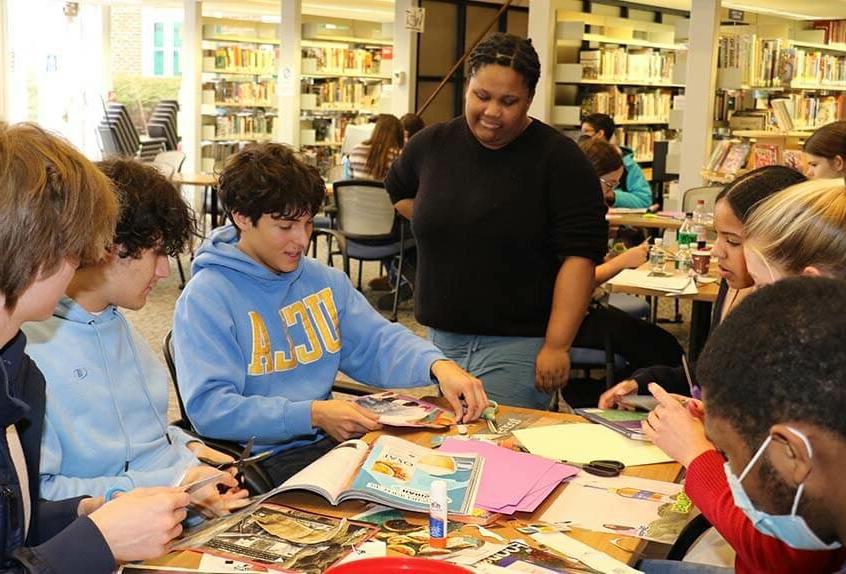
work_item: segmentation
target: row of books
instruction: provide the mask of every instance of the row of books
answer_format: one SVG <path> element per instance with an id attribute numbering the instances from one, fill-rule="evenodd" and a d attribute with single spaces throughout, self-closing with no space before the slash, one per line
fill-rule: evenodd
<path id="1" fill-rule="evenodd" d="M 657 82 L 671 82 L 675 63 L 675 53 L 645 48 L 628 48 L 617 46 L 605 46 L 596 50 L 581 50 L 579 60 L 582 65 L 583 78 L 591 80 Z"/>
<path id="2" fill-rule="evenodd" d="M 846 20 L 818 20 L 820 21 L 814 21 L 810 26 L 814 29 L 824 31 L 824 43 L 829 44 L 837 43 L 838 44 L 846 44 Z"/>
<path id="3" fill-rule="evenodd" d="M 207 143 L 202 146 L 201 153 L 201 171 L 204 173 L 213 173 L 218 169 L 222 168 L 226 159 L 239 151 L 244 143 L 234 142 L 216 142 L 214 143 Z"/>
<path id="4" fill-rule="evenodd" d="M 373 108 L 377 105 L 381 96 L 382 88 L 381 83 L 362 83 L 349 78 L 337 78 L 304 86 L 304 94 L 316 94 L 316 107 L 325 108 L 362 108 L 366 109 Z"/>
<path id="5" fill-rule="evenodd" d="M 735 176 L 747 168 L 754 169 L 770 165 L 784 165 L 801 171 L 803 164 L 802 151 L 798 149 L 786 149 L 776 144 L 759 142 L 754 145 L 747 141 L 721 140 L 715 142 L 708 162 L 705 167 L 706 172 L 726 176 Z"/>
<path id="6" fill-rule="evenodd" d="M 805 87 L 846 87 L 846 55 L 828 53 L 815 48 L 791 47 L 786 40 L 779 38 L 761 38 L 754 34 L 726 34 L 719 39 L 718 68 L 725 69 L 733 68 L 741 70 L 743 84 L 756 87 L 781 87 L 793 84 Z"/>
<path id="7" fill-rule="evenodd" d="M 668 90 L 651 90 L 639 88 L 619 88 L 614 86 L 598 90 L 588 90 L 582 95 L 581 110 L 583 115 L 594 113 L 602 113 L 610 115 L 618 120 L 664 122 L 668 121 L 672 103 L 672 93 Z"/>
<path id="8" fill-rule="evenodd" d="M 268 138 L 272 136 L 275 119 L 275 116 L 262 113 L 254 113 L 252 114 L 230 114 L 215 116 L 215 124 L 207 124 L 203 126 L 203 138 L 212 134 L 207 130 L 213 126 L 215 138 L 231 137 L 236 138 Z"/>
<path id="9" fill-rule="evenodd" d="M 615 129 L 615 138 L 618 144 L 632 149 L 636 160 L 645 162 L 652 161 L 654 145 L 655 141 L 662 141 L 668 139 L 668 131 L 663 129 L 657 130 L 622 128 Z"/>
<path id="10" fill-rule="evenodd" d="M 267 106 L 276 106 L 276 81 L 270 81 L 230 81 L 219 79 L 217 81 L 204 83 L 202 93 L 202 104 L 221 104 Z"/>
<path id="11" fill-rule="evenodd" d="M 366 120 L 366 118 L 349 114 L 340 114 L 329 117 L 317 117 L 311 118 L 301 121 L 301 129 L 313 129 L 315 133 L 314 138 L 316 142 L 339 144 L 343 143 L 346 127 L 350 124 L 355 124 Z"/>
<path id="12" fill-rule="evenodd" d="M 203 70 L 210 72 L 225 72 L 259 74 L 275 74 L 276 58 L 275 49 L 265 48 L 250 48 L 234 44 L 213 49 L 203 50 Z"/>
<path id="13" fill-rule="evenodd" d="M 835 96 L 823 96 L 804 94 L 790 94 L 783 98 L 774 99 L 771 103 L 777 124 L 780 129 L 787 131 L 798 128 L 817 128 L 832 122 L 846 119 L 846 97 L 842 94 Z"/>
<path id="14" fill-rule="evenodd" d="M 331 47 L 322 47 L 320 48 L 304 48 L 302 52 L 302 70 L 303 74 L 316 73 L 344 73 L 379 74 L 382 60 L 386 59 L 385 48 L 372 49 Z"/>

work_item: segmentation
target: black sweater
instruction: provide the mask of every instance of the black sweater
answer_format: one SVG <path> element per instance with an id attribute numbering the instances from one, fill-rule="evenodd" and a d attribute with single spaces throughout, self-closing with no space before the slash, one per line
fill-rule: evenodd
<path id="1" fill-rule="evenodd" d="M 45 409 L 45 383 L 42 373 L 24 352 L 25 338 L 21 332 L 0 350 L 0 431 L 0 499 L 0 572 L 67 573 L 111 573 L 115 568 L 115 561 L 105 540 L 93 522 L 87 517 L 77 518 L 77 508 L 82 497 L 59 501 L 39 500 L 38 494 L 40 449 Z M 18 477 L 12 462 L 4 428 L 14 423 L 19 434 L 26 462 L 32 508 L 30 527 L 26 543 L 23 539 L 23 511 Z"/>
<path id="2" fill-rule="evenodd" d="M 394 203 L 404 199 L 415 199 L 412 226 L 419 252 L 414 305 L 418 321 L 433 328 L 465 334 L 543 337 L 550 314 L 555 279 L 563 259 L 572 255 L 600 262 L 606 252 L 608 227 L 604 217 L 606 210 L 597 176 L 588 160 L 573 141 L 551 127 L 535 119 L 515 141 L 498 150 L 489 150 L 477 142 L 463 116 L 432 126 L 415 135 L 392 166 L 385 183 Z"/>

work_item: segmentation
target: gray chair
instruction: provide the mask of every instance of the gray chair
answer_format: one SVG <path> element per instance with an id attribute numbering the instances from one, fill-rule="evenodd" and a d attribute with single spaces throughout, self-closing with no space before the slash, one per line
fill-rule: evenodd
<path id="1" fill-rule="evenodd" d="M 404 255 L 406 251 L 414 247 L 415 243 L 406 229 L 407 225 L 404 219 L 397 215 L 383 183 L 378 181 L 364 180 L 346 180 L 333 183 L 334 198 L 337 211 L 336 218 L 337 229 L 315 229 L 315 234 L 331 235 L 337 242 L 343 261 L 344 272 L 351 277 L 350 268 L 350 259 L 359 260 L 359 265 L 357 286 L 361 291 L 362 275 L 362 264 L 366 261 L 382 261 L 393 258 L 397 259 L 397 270 L 394 288 L 394 302 L 390 319 L 396 322 Z"/>
<path id="2" fill-rule="evenodd" d="M 705 206 L 707 212 L 713 213 L 717 196 L 724 186 L 719 185 L 715 186 L 704 186 L 691 188 L 685 191 L 682 198 L 682 211 L 686 212 L 692 212 L 696 206 L 699 200 L 704 200 Z"/>

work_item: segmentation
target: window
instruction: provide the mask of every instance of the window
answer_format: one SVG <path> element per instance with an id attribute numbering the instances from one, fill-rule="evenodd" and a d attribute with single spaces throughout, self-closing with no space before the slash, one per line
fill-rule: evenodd
<path id="1" fill-rule="evenodd" d="M 153 40 L 153 75 L 160 76 L 164 75 L 164 24 L 160 22 L 154 23 Z"/>
<path id="2" fill-rule="evenodd" d="M 143 32 L 141 40 L 142 54 L 141 63 L 142 75 L 147 76 L 161 77 L 180 76 L 182 71 L 183 15 L 180 10 L 150 7 L 141 9 L 141 28 Z"/>
<path id="3" fill-rule="evenodd" d="M 181 65 L 180 65 L 182 41 L 182 36 L 181 32 L 182 24 L 177 22 L 173 24 L 173 35 L 172 65 L 173 63 L 172 72 L 173 75 L 181 75 Z"/>

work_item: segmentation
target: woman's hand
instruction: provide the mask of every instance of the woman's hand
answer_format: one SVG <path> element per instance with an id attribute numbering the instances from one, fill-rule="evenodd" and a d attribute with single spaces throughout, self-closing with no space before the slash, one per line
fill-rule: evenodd
<path id="1" fill-rule="evenodd" d="M 637 268 L 648 260 L 649 244 L 645 242 L 635 247 L 633 247 L 615 257 L 621 261 L 622 268 Z"/>
<path id="2" fill-rule="evenodd" d="M 183 478 L 182 485 L 187 485 L 211 476 L 220 475 L 220 480 L 207 485 L 191 494 L 191 502 L 208 510 L 219 516 L 227 513 L 231 510 L 242 506 L 249 495 L 248 491 L 240 487 L 236 479 L 231 475 L 207 465 L 199 465 L 189 469 Z M 222 495 L 217 486 L 222 485 L 228 488 Z"/>
<path id="3" fill-rule="evenodd" d="M 655 383 L 649 383 L 649 390 L 659 403 L 650 413 L 647 419 L 642 422 L 643 431 L 651 441 L 668 455 L 686 467 L 702 453 L 716 448 L 706 437 L 702 420 L 693 415 L 687 405 L 683 404 L 675 397 L 668 393 L 659 385 Z"/>
<path id="4" fill-rule="evenodd" d="M 544 344 L 541 348 L 536 358 L 535 369 L 535 386 L 539 391 L 550 393 L 566 386 L 569 379 L 570 367 L 569 350 Z"/>
<path id="5" fill-rule="evenodd" d="M 611 409 L 620 407 L 619 401 L 624 397 L 629 395 L 636 394 L 638 390 L 638 384 L 634 379 L 629 379 L 620 382 L 603 393 L 599 398 L 598 407 L 602 409 Z"/>

